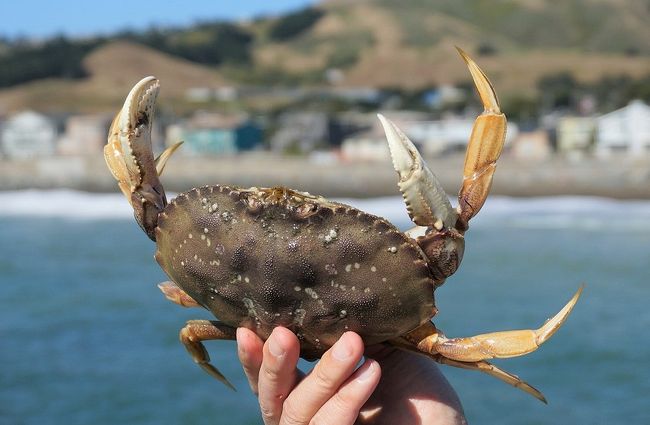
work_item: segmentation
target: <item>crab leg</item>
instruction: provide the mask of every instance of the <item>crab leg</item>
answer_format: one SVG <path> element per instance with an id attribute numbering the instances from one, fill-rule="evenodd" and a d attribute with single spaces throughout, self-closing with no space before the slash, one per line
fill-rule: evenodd
<path id="1" fill-rule="evenodd" d="M 494 89 L 487 77 L 471 58 L 461 49 L 457 48 L 468 67 L 484 107 L 484 111 L 476 120 L 469 140 L 465 158 L 463 184 L 459 194 L 459 231 L 467 228 L 469 220 L 477 214 L 485 202 L 490 189 L 494 172 L 496 168 L 496 162 L 500 155 L 505 140 L 506 128 L 506 116 L 501 112 L 498 100 Z"/>
<path id="2" fill-rule="evenodd" d="M 178 142 L 164 150 L 155 160 L 156 171 L 159 176 L 161 175 L 168 160 L 171 156 L 183 143 L 183 141 Z"/>
<path id="3" fill-rule="evenodd" d="M 575 305 L 582 292 L 583 288 L 581 286 L 571 299 L 560 311 L 537 330 L 516 330 L 488 333 L 470 337 L 449 339 L 436 329 L 436 330 L 420 340 L 423 330 L 416 329 L 409 334 L 409 339 L 413 341 L 420 339 L 417 343 L 418 348 L 425 352 L 438 353 L 449 359 L 465 362 L 474 362 L 494 358 L 505 358 L 519 356 L 535 351 L 538 347 L 552 336 L 563 324 Z"/>
<path id="4" fill-rule="evenodd" d="M 187 322 L 186 326 L 181 329 L 179 337 L 181 341 L 196 363 L 204 369 L 209 374 L 234 391 L 234 387 L 221 372 L 211 364 L 209 355 L 202 342 L 206 340 L 236 340 L 236 329 L 217 321 L 199 320 L 192 320 Z"/>
<path id="5" fill-rule="evenodd" d="M 529 394 L 543 402 L 547 403 L 546 399 L 541 392 L 526 382 L 522 380 L 516 375 L 509 373 L 486 361 L 466 362 L 450 359 L 443 356 L 441 354 L 422 351 L 407 338 L 401 338 L 389 341 L 391 344 L 401 349 L 425 356 L 432 359 L 438 363 L 469 370 L 475 370 L 492 376 Z M 433 329 L 433 325 L 425 327 Z"/>
<path id="6" fill-rule="evenodd" d="M 547 405 L 547 401 L 543 394 L 533 386 L 522 380 L 517 376 L 499 368 L 493 364 L 486 361 L 468 362 L 463 362 L 447 358 L 441 355 L 432 356 L 436 362 L 455 367 L 470 370 L 476 370 L 494 377 L 502 381 L 531 395 Z"/>
<path id="7" fill-rule="evenodd" d="M 167 299 L 181 306 L 186 307 L 202 307 L 197 302 L 184 291 L 173 282 L 169 281 L 158 284 L 159 289 L 161 290 Z"/>

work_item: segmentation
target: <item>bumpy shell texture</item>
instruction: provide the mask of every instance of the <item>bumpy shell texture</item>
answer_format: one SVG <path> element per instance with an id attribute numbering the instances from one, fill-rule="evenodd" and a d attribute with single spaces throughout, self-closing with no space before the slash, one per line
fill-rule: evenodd
<path id="1" fill-rule="evenodd" d="M 329 348 L 345 330 L 357 331 L 368 345 L 381 342 L 403 334 L 429 320 L 435 313 L 432 279 L 421 252 L 414 242 L 385 220 L 348 206 L 286 189 L 242 189 L 223 186 L 206 186 L 180 195 L 170 203 L 160 215 L 156 237 L 158 248 L 156 259 L 171 279 L 200 304 L 228 325 L 249 327 L 265 339 L 275 326 L 282 325 L 294 331 L 301 341 L 303 358 L 317 357 Z"/>

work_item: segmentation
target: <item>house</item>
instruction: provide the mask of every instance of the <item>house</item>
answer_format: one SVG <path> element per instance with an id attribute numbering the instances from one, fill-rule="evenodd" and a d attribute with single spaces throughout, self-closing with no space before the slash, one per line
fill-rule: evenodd
<path id="1" fill-rule="evenodd" d="M 341 146 L 341 158 L 347 161 L 384 161 L 390 158 L 389 150 L 385 135 L 380 129 L 373 127 L 372 129 L 364 131 L 348 137 L 344 140 Z"/>
<path id="2" fill-rule="evenodd" d="M 520 132 L 512 144 L 511 151 L 512 157 L 523 160 L 542 160 L 550 158 L 553 152 L 549 137 L 548 132 L 544 130 L 537 130 L 535 131 L 524 131 Z"/>
<path id="3" fill-rule="evenodd" d="M 246 116 L 240 115 L 226 115 L 209 112 L 198 112 L 182 123 L 168 126 L 166 136 L 166 145 L 171 145 L 181 140 L 185 142 L 182 150 L 183 154 L 196 156 L 205 155 L 215 155 L 230 154 L 254 149 L 262 143 L 262 131 L 260 127 Z"/>
<path id="4" fill-rule="evenodd" d="M 475 122 L 474 118 L 451 117 L 438 120 L 414 120 L 409 117 L 399 117 L 393 120 L 392 115 L 387 115 L 418 147 L 421 153 L 426 156 L 433 156 L 456 152 L 465 152 Z M 516 138 L 518 132 L 518 126 L 513 123 L 509 123 L 505 141 L 506 145 Z"/>
<path id="5" fill-rule="evenodd" d="M 57 153 L 64 155 L 72 155 L 76 156 L 91 155 L 96 155 L 102 152 L 103 146 L 106 144 L 108 131 L 111 123 L 111 115 L 99 114 L 97 115 L 84 115 L 70 116 L 65 123 L 65 130 L 57 144 Z"/>
<path id="6" fill-rule="evenodd" d="M 55 146 L 57 135 L 57 128 L 55 123 L 45 115 L 32 111 L 23 111 L 11 116 L 4 122 L 0 131 L 0 144 L 3 155 L 11 159 L 27 159 L 35 157 L 50 156 L 55 153 Z"/>
<path id="7" fill-rule="evenodd" d="M 596 130 L 595 151 L 598 156 L 607 156 L 617 152 L 625 153 L 631 155 L 650 154 L 650 106 L 639 100 L 634 100 L 624 107 L 620 109 L 601 116 L 596 119 Z"/>
<path id="8" fill-rule="evenodd" d="M 574 157 L 583 155 L 591 150 L 593 147 L 596 125 L 596 120 L 592 117 L 581 117 L 570 116 L 559 118 L 557 122 L 556 135 L 558 152 L 566 156 L 570 156 Z"/>
<path id="9" fill-rule="evenodd" d="M 329 144 L 330 140 L 330 123 L 327 114 L 322 112 L 289 112 L 281 115 L 278 120 L 278 128 L 275 133 L 271 138 L 270 143 L 271 150 L 283 153 L 307 153 L 320 148 L 326 148 Z"/>

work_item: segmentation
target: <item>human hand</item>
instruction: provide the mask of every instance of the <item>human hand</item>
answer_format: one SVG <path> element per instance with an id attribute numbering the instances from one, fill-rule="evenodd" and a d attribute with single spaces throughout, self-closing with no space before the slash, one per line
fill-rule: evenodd
<path id="1" fill-rule="evenodd" d="M 369 397 L 379 381 L 380 369 L 376 361 L 368 359 L 357 369 L 357 365 L 363 356 L 364 346 L 360 337 L 352 332 L 345 333 L 333 347 L 324 354 L 311 372 L 305 376 L 296 368 L 300 350 L 298 338 L 290 330 L 279 327 L 274 329 L 265 344 L 250 330 L 242 328 L 237 329 L 238 353 L 252 389 L 258 396 L 263 420 L 266 425 L 331 424 L 342 425 L 355 423 L 360 409 Z"/>
<path id="2" fill-rule="evenodd" d="M 356 422 L 367 424 L 461 424 L 465 422 L 460 403 L 454 391 L 431 360 L 389 347 L 380 346 L 368 348 L 367 355 L 375 357 L 377 361 L 369 359 L 355 371 L 356 366 L 362 357 L 364 346 L 359 336 L 351 332 L 346 333 L 322 358 L 309 375 L 304 377 L 296 367 L 299 355 L 299 342 L 293 333 L 283 328 L 276 328 L 265 344 L 250 330 L 239 328 L 237 334 L 239 356 L 254 393 L 258 395 L 264 424 L 351 424 Z M 380 375 L 384 375 L 378 387 Z"/>

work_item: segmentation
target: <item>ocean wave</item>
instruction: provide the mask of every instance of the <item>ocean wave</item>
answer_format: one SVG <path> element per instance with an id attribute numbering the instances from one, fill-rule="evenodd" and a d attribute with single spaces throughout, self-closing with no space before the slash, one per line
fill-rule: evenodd
<path id="1" fill-rule="evenodd" d="M 575 228 L 596 231 L 606 229 L 650 230 L 650 201 L 642 200 L 616 200 L 604 198 L 572 196 L 528 198 L 517 198 L 494 196 L 489 198 L 479 215 L 472 220 L 472 227 L 490 227 L 507 225 L 511 227 L 550 229 Z M 0 216 L 35 217 L 62 217 L 76 219 L 133 219 L 132 209 L 121 194 L 92 193 L 69 190 L 26 190 L 0 192 Z M 367 199 L 337 199 L 340 201 L 368 212 L 385 218 L 404 229 L 412 226 L 400 196 Z"/>

